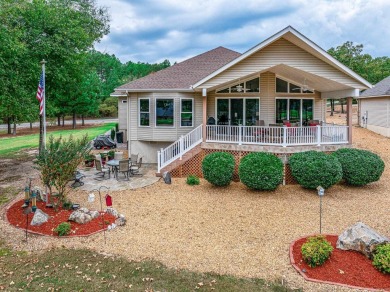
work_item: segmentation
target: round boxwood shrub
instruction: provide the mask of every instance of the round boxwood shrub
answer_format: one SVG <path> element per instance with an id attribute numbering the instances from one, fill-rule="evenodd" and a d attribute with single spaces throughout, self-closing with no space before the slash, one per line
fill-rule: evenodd
<path id="1" fill-rule="evenodd" d="M 326 240 L 324 236 L 314 236 L 308 238 L 306 242 L 302 245 L 301 250 L 302 256 L 305 262 L 311 267 L 315 267 L 324 264 L 326 260 L 330 257 L 333 250 L 332 245 Z"/>
<path id="2" fill-rule="evenodd" d="M 243 157 L 240 163 L 239 168 L 239 175 L 241 182 L 249 188 L 257 190 L 275 190 L 282 181 L 283 179 L 283 164 L 279 158 L 273 155 L 268 153 L 258 152 L 253 152 Z"/>
<path id="3" fill-rule="evenodd" d="M 292 174 L 299 184 L 305 188 L 316 189 L 319 185 L 326 189 L 339 182 L 342 178 L 342 167 L 336 156 L 314 151 L 306 151 L 308 152 L 295 153 L 290 157 L 289 162 Z"/>
<path id="4" fill-rule="evenodd" d="M 373 264 L 375 268 L 384 273 L 390 274 L 390 242 L 382 244 L 381 244 L 376 247 L 374 251 L 373 260 Z"/>
<path id="5" fill-rule="evenodd" d="M 345 148 L 337 150 L 333 153 L 337 157 L 341 164 L 343 173 L 343 178 L 347 184 L 358 186 L 362 186 L 372 182 L 378 181 L 383 173 L 385 165 L 382 159 L 376 154 L 366 150 L 357 149 L 349 148 Z"/>
<path id="6" fill-rule="evenodd" d="M 202 163 L 202 168 L 203 176 L 207 181 L 216 186 L 225 186 L 229 185 L 232 179 L 235 164 L 235 160 L 232 154 L 225 152 L 215 152 L 207 155 L 204 159 Z"/>

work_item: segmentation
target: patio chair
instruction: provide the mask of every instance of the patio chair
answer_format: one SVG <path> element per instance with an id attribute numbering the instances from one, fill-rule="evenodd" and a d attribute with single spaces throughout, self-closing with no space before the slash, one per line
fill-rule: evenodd
<path id="1" fill-rule="evenodd" d="M 136 165 L 138 160 L 138 154 L 132 154 L 130 155 L 130 159 L 129 163 L 131 167 L 131 165 Z"/>
<path id="2" fill-rule="evenodd" d="M 84 176 L 86 175 L 83 175 L 80 171 L 75 171 L 74 173 L 74 177 L 71 179 L 75 181 L 71 184 L 71 187 L 75 188 L 81 186 L 85 185 L 83 184 L 85 183 L 81 180 L 86 177 Z"/>
<path id="3" fill-rule="evenodd" d="M 117 172 L 118 172 L 117 176 L 117 180 L 119 180 L 119 173 L 123 173 L 125 177 L 128 181 L 129 180 L 130 172 L 130 168 L 128 160 L 120 160 L 119 162 L 119 166 Z"/>
<path id="4" fill-rule="evenodd" d="M 138 163 L 136 164 L 132 164 L 130 167 L 130 173 L 133 175 L 143 175 L 140 172 L 140 170 L 142 166 L 142 157 L 140 157 Z"/>
<path id="5" fill-rule="evenodd" d="M 95 174 L 99 176 L 98 177 L 94 179 L 98 180 L 102 180 L 105 179 L 105 176 L 108 172 L 108 180 L 110 177 L 110 172 L 111 172 L 109 168 L 103 168 L 102 166 L 102 162 L 100 160 L 96 159 L 95 162 L 96 170 L 99 171 Z"/>

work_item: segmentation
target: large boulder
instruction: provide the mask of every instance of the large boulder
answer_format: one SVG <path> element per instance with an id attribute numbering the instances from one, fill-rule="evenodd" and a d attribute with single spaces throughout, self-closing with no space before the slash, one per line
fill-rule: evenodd
<path id="1" fill-rule="evenodd" d="M 32 220 L 31 223 L 32 226 L 38 226 L 48 221 L 49 217 L 50 216 L 42 211 L 43 210 L 38 209 L 35 212 Z"/>
<path id="2" fill-rule="evenodd" d="M 372 253 L 376 246 L 384 242 L 390 242 L 389 239 L 379 234 L 374 230 L 368 226 L 361 222 L 359 222 L 345 230 L 338 238 L 337 242 L 336 247 L 343 250 L 354 250 L 363 253 L 367 258 L 372 258 Z"/>
<path id="3" fill-rule="evenodd" d="M 81 208 L 72 212 L 68 220 L 76 222 L 80 224 L 84 224 L 89 222 L 93 219 L 98 217 L 99 216 L 99 212 L 97 211 L 91 211 L 86 208 Z"/>

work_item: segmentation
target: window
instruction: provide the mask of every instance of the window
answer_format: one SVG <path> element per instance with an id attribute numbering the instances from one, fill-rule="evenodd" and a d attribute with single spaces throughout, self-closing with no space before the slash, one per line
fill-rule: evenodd
<path id="1" fill-rule="evenodd" d="M 174 124 L 174 100 L 172 99 L 156 99 L 156 126 L 173 126 Z"/>
<path id="2" fill-rule="evenodd" d="M 139 99 L 139 115 L 140 113 L 139 119 L 140 123 L 138 124 L 141 126 L 150 126 L 150 100 L 148 99 Z"/>
<path id="3" fill-rule="evenodd" d="M 302 86 L 291 83 L 279 78 L 276 78 L 276 92 L 281 93 L 313 93 L 313 91 L 303 88 L 304 87 L 308 87 L 304 85 Z"/>
<path id="4" fill-rule="evenodd" d="M 259 119 L 259 98 L 217 98 L 216 103 L 216 119 L 218 125 L 242 125 L 251 126 L 256 125 L 256 123 Z"/>
<path id="5" fill-rule="evenodd" d="M 216 93 L 235 93 L 239 92 L 244 93 L 255 93 L 260 92 L 260 78 L 258 77 L 253 79 L 247 80 L 244 82 L 237 83 L 229 86 L 230 87 L 218 89 L 217 88 Z M 237 85 L 241 86 L 241 91 L 237 91 Z"/>
<path id="6" fill-rule="evenodd" d="M 122 100 L 122 103 L 127 103 L 127 100 Z"/>
<path id="7" fill-rule="evenodd" d="M 292 123 L 298 123 L 304 125 L 306 125 L 309 120 L 313 119 L 313 109 L 314 99 L 287 99 L 277 98 L 276 101 L 276 123 L 281 123 L 285 120 L 289 120 Z"/>
<path id="8" fill-rule="evenodd" d="M 282 92 L 287 93 L 288 91 L 288 82 L 278 78 L 276 78 L 276 92 Z"/>
<path id="9" fill-rule="evenodd" d="M 192 127 L 193 125 L 193 99 L 181 99 L 181 126 L 184 127 Z"/>

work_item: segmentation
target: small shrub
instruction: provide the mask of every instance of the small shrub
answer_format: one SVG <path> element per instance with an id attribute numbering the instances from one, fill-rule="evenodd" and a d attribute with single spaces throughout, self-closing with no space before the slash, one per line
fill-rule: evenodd
<path id="1" fill-rule="evenodd" d="M 110 136 L 113 141 L 115 138 L 115 132 L 116 134 L 115 128 L 112 128 L 111 131 Z"/>
<path id="2" fill-rule="evenodd" d="M 109 159 L 114 159 L 115 155 L 115 151 L 114 150 L 110 150 L 110 152 L 109 150 L 107 155 Z"/>
<path id="3" fill-rule="evenodd" d="M 385 243 L 377 246 L 374 251 L 373 260 L 373 264 L 375 268 L 384 273 L 390 274 L 390 243 Z"/>
<path id="4" fill-rule="evenodd" d="M 68 210 L 70 210 L 72 208 L 73 204 L 72 202 L 68 201 L 64 201 L 62 204 L 62 208 Z"/>
<path id="5" fill-rule="evenodd" d="M 282 181 L 283 179 L 283 164 L 281 160 L 277 157 L 271 154 L 267 153 L 258 152 L 254 152 L 247 155 L 241 160 L 239 167 L 239 175 L 241 182 L 249 188 L 257 190 L 275 190 Z"/>
<path id="6" fill-rule="evenodd" d="M 369 151 L 365 150 L 349 148 L 343 148 L 345 149 L 340 149 L 334 152 L 334 154 L 337 158 L 341 164 L 343 173 L 343 178 L 347 184 L 358 186 L 362 186 L 372 182 L 378 181 L 383 173 L 385 165 L 382 159 L 377 155 Z"/>
<path id="7" fill-rule="evenodd" d="M 188 185 L 199 185 L 200 183 L 200 179 L 195 175 L 190 175 L 187 177 L 187 181 L 186 181 Z"/>
<path id="8" fill-rule="evenodd" d="M 315 267 L 324 264 L 326 260 L 330 257 L 333 250 L 332 245 L 326 240 L 324 236 L 316 236 L 307 238 L 307 242 L 303 244 L 301 250 L 304 261 L 311 267 Z"/>
<path id="9" fill-rule="evenodd" d="M 202 163 L 202 168 L 203 176 L 207 181 L 216 186 L 225 186 L 229 185 L 232 179 L 234 170 L 235 162 L 233 155 L 229 153 L 225 152 L 215 152 L 207 155 L 204 159 Z"/>
<path id="10" fill-rule="evenodd" d="M 64 236 L 69 234 L 71 230 L 71 224 L 67 222 L 62 222 L 56 227 L 54 231 L 60 236 Z"/>
<path id="11" fill-rule="evenodd" d="M 322 152 L 308 151 L 307 152 L 295 153 L 289 159 L 290 166 L 292 174 L 299 184 L 305 188 L 316 189 L 319 185 L 326 189 L 339 182 L 342 178 L 342 168 L 340 163 L 334 155 L 329 155 Z"/>

